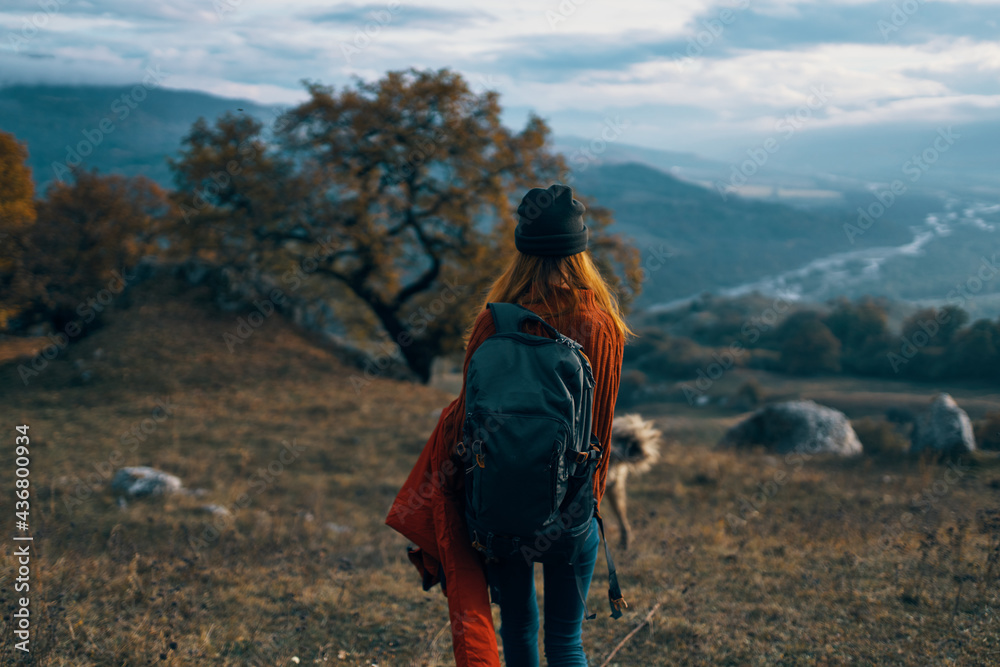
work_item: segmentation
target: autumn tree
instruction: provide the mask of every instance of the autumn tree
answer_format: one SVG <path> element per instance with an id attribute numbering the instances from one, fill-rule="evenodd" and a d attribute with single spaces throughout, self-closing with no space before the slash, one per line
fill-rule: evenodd
<path id="1" fill-rule="evenodd" d="M 898 347 L 898 343 L 890 331 L 888 324 L 887 305 L 884 300 L 880 300 L 870 297 L 865 297 L 853 303 L 842 297 L 833 302 L 831 311 L 822 318 L 825 325 L 841 344 L 841 364 L 844 371 L 866 375 L 886 374 L 890 372 L 889 365 L 886 360 L 887 353 Z"/>
<path id="2" fill-rule="evenodd" d="M 939 310 L 932 307 L 918 310 L 906 319 L 902 325 L 902 334 L 905 339 L 913 341 L 915 335 L 924 334 L 928 339 L 927 344 L 938 346 L 945 346 L 952 342 L 955 335 L 969 320 L 969 314 L 958 306 L 948 305 Z"/>
<path id="3" fill-rule="evenodd" d="M 960 330 L 955 334 L 953 344 L 949 346 L 948 367 L 952 376 L 967 378 L 983 378 L 996 379 L 1000 374 L 1000 321 L 994 322 L 987 319 L 979 319 L 967 327 Z"/>
<path id="4" fill-rule="evenodd" d="M 498 93 L 474 93 L 459 74 L 445 70 L 389 72 L 383 79 L 340 89 L 307 82 L 308 100 L 290 110 L 271 128 L 244 116 L 224 116 L 211 126 L 200 120 L 185 139 L 180 156 L 171 162 L 184 219 L 179 242 L 204 256 L 253 272 L 295 272 L 306 277 L 317 298 L 328 297 L 337 285 L 370 316 L 372 325 L 390 337 L 417 376 L 426 382 L 434 357 L 459 349 L 471 312 L 513 248 L 514 208 L 526 189 L 564 180 L 569 173 L 562 157 L 548 151 L 549 128 L 533 114 L 519 132 L 503 126 Z M 594 258 L 627 304 L 639 288 L 638 252 L 604 231 L 612 221 L 609 211 L 595 206 L 587 210 Z"/>
<path id="5" fill-rule="evenodd" d="M 822 320 L 818 314 L 812 311 L 802 311 L 791 315 L 785 319 L 777 331 L 776 336 L 781 342 L 781 363 L 787 373 L 805 375 L 827 372 L 839 372 L 841 367 L 840 362 L 841 343 Z"/>
<path id="6" fill-rule="evenodd" d="M 0 132 L 0 296 L 0 329 L 6 328 L 8 321 L 24 307 L 23 300 L 15 294 L 15 284 L 24 270 L 21 261 L 24 255 L 22 246 L 25 236 L 37 218 L 34 197 L 34 185 L 30 169 L 27 165 L 28 153 L 26 146 L 18 141 L 12 134 Z"/>
<path id="7" fill-rule="evenodd" d="M 151 252 L 165 221 L 171 214 L 169 201 L 161 188 L 145 177 L 128 177 L 74 169 L 70 182 L 53 182 L 37 205 L 37 219 L 18 239 L 18 262 L 21 269 L 11 287 L 19 302 L 18 320 L 21 328 L 29 324 L 46 322 L 59 331 L 72 321 L 79 327 L 79 335 L 95 322 L 108 304 L 106 295 L 119 294 L 129 281 L 130 271 L 141 256 Z"/>

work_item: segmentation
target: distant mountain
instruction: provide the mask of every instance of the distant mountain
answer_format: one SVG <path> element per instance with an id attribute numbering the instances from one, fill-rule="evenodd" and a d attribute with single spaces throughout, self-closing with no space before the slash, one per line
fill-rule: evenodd
<path id="1" fill-rule="evenodd" d="M 1000 121 L 955 121 L 819 128 L 804 126 L 798 131 L 743 136 L 729 141 L 729 145 L 710 158 L 613 141 L 589 140 L 578 137 L 556 136 L 555 145 L 577 165 L 614 164 L 637 162 L 660 169 L 680 178 L 714 189 L 723 188 L 744 196 L 803 205 L 843 204 L 842 192 L 866 191 L 875 183 L 887 184 L 898 178 L 912 191 L 1000 199 L 997 151 L 1000 141 Z M 762 150 L 767 141 L 771 151 Z"/>
<path id="2" fill-rule="evenodd" d="M 745 185 L 733 182 L 734 164 L 693 154 L 668 151 L 613 141 L 605 142 L 570 136 L 555 136 L 554 148 L 567 157 L 570 167 L 581 172 L 598 165 L 637 163 L 652 167 L 686 181 L 723 192 L 798 205 L 826 206 L 843 204 L 842 190 L 859 189 L 859 183 L 838 182 L 826 175 L 817 177 L 814 173 L 776 169 L 771 165 L 766 169 L 758 172 Z"/>
<path id="3" fill-rule="evenodd" d="M 741 192 L 764 196 L 744 199 L 733 192 L 721 193 L 712 182 L 729 179 L 733 163 L 612 141 L 604 144 L 575 137 L 555 137 L 554 148 L 566 154 L 574 189 L 590 201 L 614 210 L 617 230 L 633 238 L 642 252 L 648 278 L 637 306 L 650 307 L 708 291 L 737 295 L 756 288 L 764 293 L 792 292 L 807 300 L 870 293 L 911 300 L 943 300 L 954 283 L 976 269 L 978 254 L 998 247 L 994 229 L 1000 229 L 1000 197 L 963 198 L 933 188 L 909 188 L 854 242 L 845 232 L 845 224 L 858 224 L 858 207 L 869 208 L 876 200 L 865 179 L 888 181 L 901 169 L 900 157 L 934 139 L 910 127 L 880 135 L 860 129 L 794 135 Z M 173 186 L 165 160 L 180 150 L 181 142 L 195 120 L 244 110 L 268 125 L 279 109 L 202 93 L 155 88 L 138 92 L 131 86 L 17 86 L 0 89 L 0 130 L 12 132 L 29 146 L 31 165 L 40 190 L 77 156 L 100 171 L 147 175 L 167 187 Z M 963 168 L 971 174 L 967 190 L 993 192 L 984 186 L 997 142 L 988 143 L 992 126 L 964 129 L 952 152 L 944 154 L 918 185 L 962 184 Z M 986 294 L 1000 291 L 1000 278 L 986 287 L 976 303 L 986 308 Z"/>
<path id="4" fill-rule="evenodd" d="M 649 277 L 639 304 L 651 305 L 707 291 L 739 285 L 805 265 L 815 259 L 854 248 L 843 225 L 857 223 L 857 214 L 838 209 L 827 211 L 807 211 L 783 204 L 729 196 L 725 201 L 716 191 L 688 183 L 648 166 L 632 163 L 603 165 L 584 171 L 574 178 L 573 187 L 594 202 L 614 210 L 618 231 L 632 237 L 644 255 Z M 908 226 L 922 219 L 927 209 L 940 203 L 928 197 L 915 195 L 896 204 L 860 237 L 864 247 L 904 244 L 913 238 Z M 673 255 L 658 268 L 656 254 L 665 248 Z M 869 204 L 861 195 L 847 193 L 852 205 Z"/>
<path id="5" fill-rule="evenodd" d="M 814 174 L 834 174 L 863 181 L 889 182 L 898 178 L 914 189 L 945 189 L 957 194 L 975 194 L 995 197 L 1000 194 L 1000 162 L 996 153 L 1000 147 L 1000 120 L 969 122 L 959 120 L 885 125 L 835 127 L 804 130 L 788 138 L 770 158 L 766 166 L 768 170 Z M 754 146 L 753 140 L 748 140 L 747 147 Z"/>
<path id="6" fill-rule="evenodd" d="M 227 112 L 242 109 L 263 119 L 273 117 L 272 109 L 249 101 L 222 98 L 198 92 L 126 86 L 22 86 L 0 88 L 0 130 L 10 132 L 28 144 L 30 165 L 40 191 L 70 163 L 79 159 L 103 172 L 146 175 L 165 186 L 171 185 L 171 178 L 165 160 L 166 156 L 176 154 L 181 145 L 181 140 L 199 116 L 213 119 Z"/>
<path id="7" fill-rule="evenodd" d="M 688 174 L 719 174 L 727 168 L 727 164 L 717 160 L 708 159 L 694 154 L 656 149 L 600 139 L 590 139 L 569 135 L 557 135 L 552 139 L 555 150 L 567 156 L 571 168 L 578 169 L 589 162 L 608 164 L 635 162 L 649 165 L 668 173 L 682 171 Z"/>

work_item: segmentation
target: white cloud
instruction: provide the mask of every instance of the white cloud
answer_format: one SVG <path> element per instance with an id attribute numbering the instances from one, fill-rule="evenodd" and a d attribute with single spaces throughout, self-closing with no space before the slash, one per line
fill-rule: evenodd
<path id="1" fill-rule="evenodd" d="M 404 3 L 380 24 L 370 11 L 390 7 L 386 1 L 363 5 L 310 0 L 292 5 L 276 0 L 171 0 L 146 4 L 123 0 L 96 0 L 67 4 L 15 52 L 9 38 L 39 6 L 22 0 L 0 12 L 0 83 L 42 81 L 117 83 L 139 80 L 145 67 L 155 63 L 171 74 L 165 85 L 247 98 L 260 102 L 292 103 L 304 97 L 299 80 L 306 78 L 343 86 L 355 75 L 374 80 L 390 69 L 449 66 L 462 72 L 476 85 L 482 78 L 501 92 L 503 105 L 564 119 L 571 114 L 629 111 L 639 128 L 670 122 L 673 134 L 685 139 L 708 134 L 768 131 L 777 120 L 808 100 L 811 86 L 822 85 L 831 92 L 831 101 L 815 114 L 814 126 L 875 123 L 897 118 L 947 120 L 991 113 L 998 105 L 997 91 L 982 82 L 1000 78 L 1000 44 L 963 37 L 941 36 L 919 43 L 822 43 L 798 47 L 736 50 L 722 38 L 683 68 L 666 55 L 723 8 L 805 18 L 817 7 L 868 5 L 862 0 L 776 2 L 768 0 L 737 2 L 624 0 L 614 3 L 589 0 L 516 0 L 503 4 L 449 0 Z M 344 20 L 313 20 L 322 15 L 345 16 Z M 962 74 L 962 87 L 948 80 Z M 1000 0 L 964 4 L 999 5 Z M 592 55 L 609 53 L 605 63 Z M 739 30 L 739 21 L 726 30 Z"/>

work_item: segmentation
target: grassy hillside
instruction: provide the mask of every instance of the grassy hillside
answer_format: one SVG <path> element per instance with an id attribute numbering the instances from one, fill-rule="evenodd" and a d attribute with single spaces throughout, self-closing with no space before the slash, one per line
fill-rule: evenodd
<path id="1" fill-rule="evenodd" d="M 112 311 L 105 328 L 74 344 L 26 386 L 17 377 L 18 360 L 45 341 L 0 340 L 0 424 L 31 426 L 33 648 L 36 665 L 272 665 L 329 663 L 386 667 L 451 664 L 446 602 L 437 588 L 425 593 L 404 554 L 405 540 L 381 524 L 389 505 L 452 393 L 382 378 L 355 392 L 351 370 L 274 318 L 268 320 L 232 355 L 222 340 L 239 314 L 212 312 L 207 295 L 165 282 L 136 288 L 130 307 Z M 1000 653 L 999 526 L 988 524 L 986 510 L 1000 507 L 1000 461 L 988 451 L 958 462 L 959 475 L 946 477 L 947 468 L 894 455 L 841 462 L 814 457 L 795 467 L 763 452 L 738 454 L 713 450 L 714 443 L 742 414 L 715 405 L 696 410 L 678 402 L 637 405 L 667 433 L 663 462 L 630 484 L 631 515 L 638 539 L 632 552 L 615 554 L 630 611 L 617 623 L 607 617 L 601 561 L 589 601 L 598 618 L 585 625 L 584 642 L 595 665 L 659 602 L 651 623 L 624 645 L 612 665 L 978 665 L 994 663 Z M 923 387 L 894 383 L 796 381 L 757 374 L 774 395 L 818 397 L 859 417 L 892 404 L 926 402 L 932 394 Z M 176 475 L 203 494 L 119 504 L 105 484 L 110 460 L 125 465 L 151 465 Z M 1000 405 L 997 393 L 970 386 L 947 388 L 975 414 Z M 11 605 L 14 561 L 8 548 L 0 559 L 0 604 Z M 0 663 L 13 664 L 9 617 L 0 624 Z M 209 503 L 233 509 L 232 520 L 214 535 Z M 747 379 L 744 371 L 732 371 L 712 389 L 723 393 Z M 744 524 L 726 520 L 749 501 L 757 503 Z M 277 464 L 285 441 L 299 452 L 286 466 Z M 145 439 L 133 448 L 122 437 L 137 427 Z M 171 406 L 169 418 L 153 421 L 158 400 Z M 0 487 L 13 488 L 11 465 L 0 471 Z"/>

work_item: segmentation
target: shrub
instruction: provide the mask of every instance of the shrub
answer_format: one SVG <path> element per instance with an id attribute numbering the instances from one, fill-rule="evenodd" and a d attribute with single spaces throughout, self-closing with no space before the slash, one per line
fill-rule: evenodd
<path id="1" fill-rule="evenodd" d="M 877 455 L 891 453 L 904 453 L 909 447 L 909 442 L 894 426 L 885 420 L 865 417 L 850 422 L 862 444 L 864 453 L 868 455 Z"/>
<path id="2" fill-rule="evenodd" d="M 916 415 L 911 409 L 902 407 L 889 407 L 884 414 L 887 421 L 896 424 L 905 424 L 914 423 L 916 419 Z"/>
<path id="3" fill-rule="evenodd" d="M 624 347 L 623 363 L 628 364 L 638 362 L 644 357 L 667 345 L 669 342 L 670 336 L 661 330 L 653 328 L 647 328 L 639 331 L 636 339 Z"/>
<path id="4" fill-rule="evenodd" d="M 648 390 L 648 379 L 645 373 L 636 369 L 628 369 L 622 371 L 620 378 L 619 389 L 617 404 L 620 406 L 630 406 L 640 401 Z"/>
<path id="5" fill-rule="evenodd" d="M 789 316 L 778 329 L 777 336 L 781 343 L 781 361 L 786 373 L 801 375 L 809 375 L 826 372 L 840 372 L 841 343 L 822 321 L 817 313 L 807 311 Z"/>
<path id="6" fill-rule="evenodd" d="M 983 420 L 978 420 L 975 424 L 975 435 L 977 447 L 981 449 L 992 450 L 1000 450 L 1000 411 L 993 411 L 986 414 Z"/>
<path id="7" fill-rule="evenodd" d="M 709 351 L 696 343 L 687 338 L 677 337 L 670 337 L 659 346 L 657 350 L 643 357 L 642 364 L 648 374 L 663 378 L 688 377 L 692 376 L 700 369 L 702 369 L 715 361 L 709 356 Z"/>
<path id="8" fill-rule="evenodd" d="M 764 402 L 765 398 L 765 391 L 760 383 L 756 379 L 752 378 L 741 385 L 734 396 L 737 405 L 753 408 Z"/>

